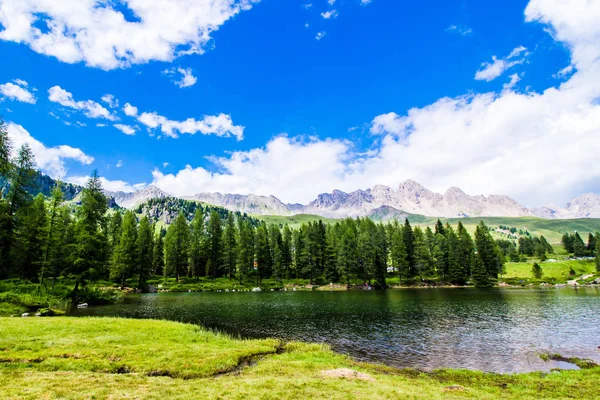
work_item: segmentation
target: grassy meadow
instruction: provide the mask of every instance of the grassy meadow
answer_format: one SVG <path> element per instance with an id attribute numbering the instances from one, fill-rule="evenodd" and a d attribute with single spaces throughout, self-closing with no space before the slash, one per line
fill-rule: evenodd
<path id="1" fill-rule="evenodd" d="M 547 373 L 497 374 L 463 370 L 442 370 L 427 372 L 360 363 L 333 352 L 326 346 L 316 344 L 282 343 L 276 340 L 240 340 L 206 331 L 196 326 L 166 321 L 101 318 L 0 318 L 0 398 L 21 399 L 66 399 L 95 398 L 128 399 L 133 398 L 182 399 L 197 398 L 262 399 L 296 398 L 335 399 L 366 398 L 373 399 L 400 398 L 423 399 L 484 399 L 597 398 L 600 381 L 600 367 L 590 365 L 588 369 Z"/>

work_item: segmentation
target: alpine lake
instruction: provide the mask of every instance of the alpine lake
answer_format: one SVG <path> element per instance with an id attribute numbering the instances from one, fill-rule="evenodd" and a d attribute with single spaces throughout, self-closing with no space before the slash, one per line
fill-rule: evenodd
<path id="1" fill-rule="evenodd" d="M 559 354 L 566 357 L 586 358 L 600 363 L 600 288 L 566 288 L 496 289 L 452 288 L 333 292 L 322 291 L 165 293 L 128 295 L 119 303 L 106 306 L 72 309 L 71 316 L 110 316 L 130 318 L 165 319 L 196 324 L 241 338 L 261 338 L 272 337 L 286 340 L 326 343 L 339 352 L 347 354 L 358 360 L 385 364 L 396 367 L 429 370 L 444 368 L 472 369 L 504 373 L 534 371 L 549 371 L 554 368 L 576 369 L 576 365 L 562 361 L 543 361 L 539 354 Z"/>

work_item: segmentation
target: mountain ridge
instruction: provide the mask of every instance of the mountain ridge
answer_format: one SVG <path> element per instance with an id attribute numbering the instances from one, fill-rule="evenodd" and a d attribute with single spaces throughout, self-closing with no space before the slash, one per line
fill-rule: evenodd
<path id="1" fill-rule="evenodd" d="M 600 218 L 600 194 L 587 193 L 572 199 L 562 208 L 552 207 L 527 208 L 508 196 L 504 195 L 470 195 L 454 185 L 441 194 L 432 191 L 410 179 L 398 185 L 397 189 L 382 185 L 375 185 L 371 188 L 346 192 L 336 189 L 329 193 L 321 193 L 312 201 L 305 205 L 297 203 L 285 203 L 273 195 L 265 196 L 254 194 L 245 195 L 215 192 L 198 193 L 192 196 L 175 197 L 152 184 L 137 192 L 106 192 L 119 205 L 126 208 L 133 208 L 152 198 L 162 198 L 171 197 L 197 201 L 248 214 L 290 216 L 300 214 L 313 214 L 325 217 L 339 218 L 348 217 L 361 217 L 384 213 L 388 217 L 409 214 L 448 218 L 465 217 L 520 217 L 533 216 L 548 219 L 591 218 Z"/>

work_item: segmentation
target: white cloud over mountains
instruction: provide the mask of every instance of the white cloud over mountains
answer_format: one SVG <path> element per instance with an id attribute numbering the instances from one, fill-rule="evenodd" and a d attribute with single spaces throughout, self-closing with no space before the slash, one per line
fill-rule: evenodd
<path id="1" fill-rule="evenodd" d="M 73 160 L 85 165 L 91 164 L 94 160 L 94 158 L 86 154 L 80 149 L 65 145 L 53 147 L 47 147 L 41 142 L 32 137 L 31 134 L 22 126 L 11 122 L 7 124 L 7 132 L 13 144 L 13 153 L 25 143 L 29 144 L 35 156 L 36 163 L 38 168 L 48 175 L 54 178 L 64 178 L 67 172 L 66 160 Z"/>
<path id="2" fill-rule="evenodd" d="M 35 104 L 37 100 L 34 95 L 28 89 L 28 83 L 25 81 L 20 79 L 16 79 L 12 82 L 8 82 L 0 85 L 0 100 L 5 99 L 13 100 L 17 101 L 31 104 Z"/>
<path id="3" fill-rule="evenodd" d="M 273 194 L 288 202 L 307 202 L 320 193 L 334 189 L 351 190 L 382 184 L 394 186 L 410 177 L 437 191 L 456 185 L 473 194 L 507 194 L 528 205 L 560 203 L 584 191 L 600 191 L 600 164 L 596 161 L 600 150 L 600 26 L 600 2 L 577 0 L 558 2 L 550 0 L 531 0 L 525 11 L 525 21 L 538 21 L 569 49 L 574 72 L 559 87 L 549 87 L 541 92 L 516 93 L 509 85 L 518 83 L 514 76 L 502 91 L 441 98 L 426 107 L 411 109 L 402 114 L 392 112 L 374 117 L 370 127 L 375 140 L 371 152 L 360 153 L 347 141 L 276 137 L 263 148 L 233 153 L 227 157 L 213 159 L 219 172 L 189 166 L 174 174 L 153 173 L 154 183 L 166 191 L 181 195 L 204 191 L 242 193 Z M 490 65 L 481 70 L 480 79 L 491 80 L 505 72 L 511 63 L 521 60 L 526 50 L 519 46 L 503 59 L 504 65 Z"/>
<path id="4" fill-rule="evenodd" d="M 65 63 L 83 62 L 89 66 L 107 70 L 145 63 L 155 60 L 168 61 L 185 54 L 202 54 L 211 34 L 231 18 L 242 11 L 250 9 L 258 0 L 130 0 L 111 1 L 79 0 L 0 0 L 0 40 L 27 44 L 35 52 L 54 57 Z"/>

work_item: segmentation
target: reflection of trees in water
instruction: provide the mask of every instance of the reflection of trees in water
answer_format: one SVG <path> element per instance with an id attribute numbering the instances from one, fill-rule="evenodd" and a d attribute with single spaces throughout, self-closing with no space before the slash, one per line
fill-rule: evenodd
<path id="1" fill-rule="evenodd" d="M 500 371 L 511 371 L 550 366 L 535 358 L 526 359 L 538 348 L 574 350 L 563 354 L 590 358 L 589 349 L 595 353 L 600 330 L 594 315 L 600 304 L 600 292 L 591 290 L 479 290 L 471 289 L 412 289 L 360 292 L 201 293 L 191 293 L 130 296 L 122 303 L 110 306 L 76 310 L 85 315 L 110 315 L 141 318 L 159 318 L 194 323 L 242 337 L 277 337 L 285 339 L 330 343 L 334 349 L 365 360 L 386 363 L 391 365 L 433 369 L 443 367 L 473 368 Z"/>

